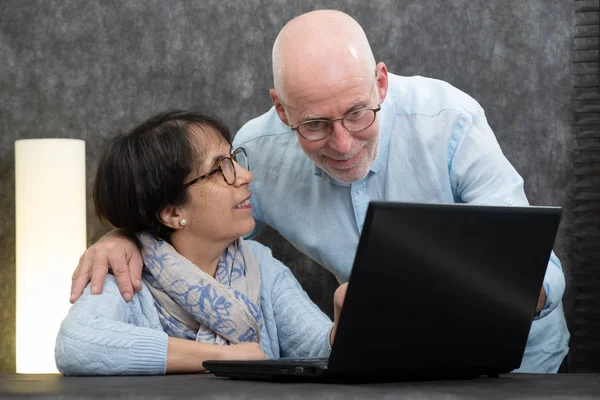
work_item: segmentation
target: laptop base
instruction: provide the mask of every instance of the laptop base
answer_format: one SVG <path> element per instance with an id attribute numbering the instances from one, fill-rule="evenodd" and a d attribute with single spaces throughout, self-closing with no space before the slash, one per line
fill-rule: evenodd
<path id="1" fill-rule="evenodd" d="M 500 374 L 510 372 L 510 369 L 504 371 L 490 370 L 486 373 L 482 373 L 480 368 L 475 369 L 471 368 L 442 370 L 438 369 L 422 369 L 418 370 L 402 369 L 391 371 L 371 371 L 367 369 L 353 373 L 349 372 L 342 374 L 332 374 L 327 368 L 327 364 L 311 362 L 306 363 L 301 360 L 284 360 L 232 361 L 219 361 L 215 362 L 205 361 L 204 366 L 217 377 L 224 377 L 236 380 L 248 380 L 286 382 L 354 383 L 403 382 L 453 380 L 468 380 L 482 378 L 499 378 Z"/>

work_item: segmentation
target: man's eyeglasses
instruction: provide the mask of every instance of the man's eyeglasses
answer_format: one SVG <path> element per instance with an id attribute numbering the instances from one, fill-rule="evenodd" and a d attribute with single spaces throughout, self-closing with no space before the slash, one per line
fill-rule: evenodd
<path id="1" fill-rule="evenodd" d="M 212 175 L 220 172 L 228 185 L 232 185 L 235 183 L 237 176 L 234 161 L 244 169 L 249 170 L 249 166 L 248 157 L 245 149 L 240 147 L 235 149 L 231 154 L 230 157 L 226 157 L 220 160 L 217 167 L 209 172 L 194 179 L 184 184 L 184 189 L 194 184 L 200 180 L 207 178 Z"/>
<path id="2" fill-rule="evenodd" d="M 351 132 L 355 132 L 364 130 L 370 127 L 374 122 L 376 118 L 376 114 L 381 108 L 379 102 L 376 108 L 360 108 L 352 111 L 338 118 L 332 119 L 313 119 L 305 121 L 295 126 L 290 124 L 290 129 L 294 130 L 303 138 L 309 141 L 317 141 L 325 138 L 333 131 L 333 122 L 340 120 L 345 129 Z M 369 95 L 370 99 L 377 79 L 377 71 L 376 71 Z"/>
<path id="3" fill-rule="evenodd" d="M 379 103 L 376 108 L 363 108 L 352 111 L 339 118 L 331 119 L 318 119 L 308 120 L 296 126 L 290 125 L 291 129 L 297 132 L 300 136 L 309 141 L 316 141 L 321 140 L 328 136 L 332 131 L 334 121 L 340 120 L 345 129 L 351 132 L 355 132 L 364 130 L 370 127 L 374 122 L 376 118 L 376 113 L 381 109 Z"/>

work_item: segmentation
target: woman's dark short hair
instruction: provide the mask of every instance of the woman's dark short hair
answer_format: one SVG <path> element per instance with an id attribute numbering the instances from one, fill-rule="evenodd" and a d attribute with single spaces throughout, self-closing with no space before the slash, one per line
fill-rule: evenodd
<path id="1" fill-rule="evenodd" d="M 185 180 L 198 168 L 198 158 L 204 157 L 213 145 L 221 139 L 231 145 L 231 136 L 229 130 L 218 118 L 198 112 L 175 110 L 161 113 L 149 119 L 129 132 L 118 136 L 107 145 L 102 155 L 97 171 L 93 191 L 93 197 L 97 215 L 131 235 L 145 231 L 161 239 L 169 241 L 173 229 L 162 224 L 159 219 L 159 213 L 166 207 L 186 204 L 188 200 L 187 191 L 184 187 Z M 190 127 L 197 127 L 207 135 L 199 140 L 190 134 Z"/>

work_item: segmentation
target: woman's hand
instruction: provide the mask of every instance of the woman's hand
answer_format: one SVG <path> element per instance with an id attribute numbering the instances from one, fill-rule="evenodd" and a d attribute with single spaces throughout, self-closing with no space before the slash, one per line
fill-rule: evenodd
<path id="1" fill-rule="evenodd" d="M 205 371 L 202 362 L 209 360 L 254 360 L 266 358 L 258 343 L 242 343 L 235 345 L 219 345 L 199 342 L 191 340 L 169 337 L 168 341 L 166 373 L 192 373 Z"/>
<path id="2" fill-rule="evenodd" d="M 336 290 L 334 294 L 334 324 L 331 331 L 330 336 L 330 343 L 333 345 L 334 340 L 339 322 L 339 319 L 345 298 L 346 293 L 347 289 L 348 283 L 346 283 L 339 286 Z"/>
<path id="3" fill-rule="evenodd" d="M 254 342 L 243 342 L 238 344 L 226 346 L 222 346 L 221 345 L 222 349 L 219 355 L 219 360 L 258 360 L 263 359 L 268 357 L 262 352 L 259 344 Z"/>

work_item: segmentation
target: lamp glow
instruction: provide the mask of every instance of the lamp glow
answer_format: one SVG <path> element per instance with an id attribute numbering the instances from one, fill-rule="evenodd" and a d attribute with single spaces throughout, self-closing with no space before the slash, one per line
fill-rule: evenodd
<path id="1" fill-rule="evenodd" d="M 86 214 L 85 141 L 73 139 L 29 139 L 15 141 L 16 246 L 16 365 L 18 373 L 57 373 L 54 357 L 55 340 L 61 323 L 70 308 L 69 298 L 72 273 L 86 247 Z"/>

